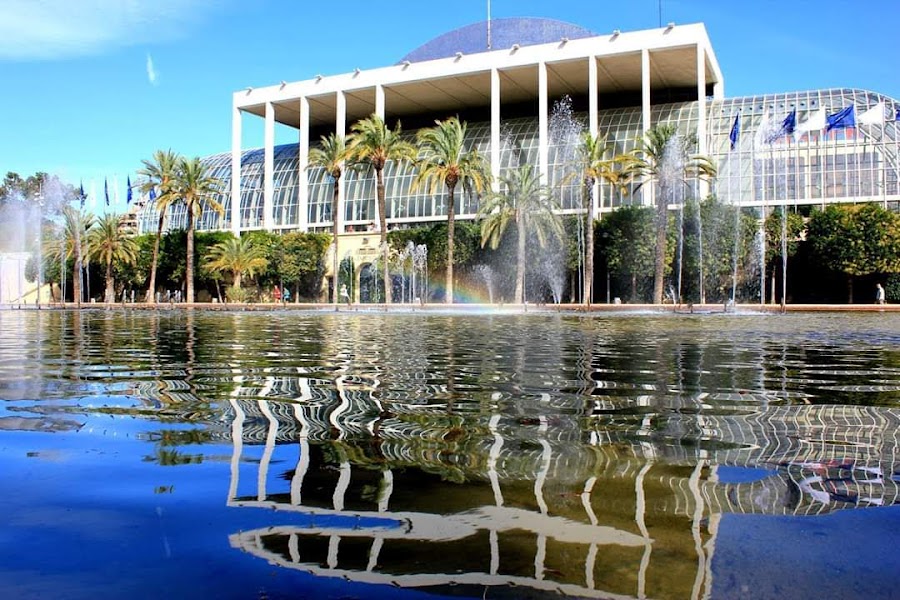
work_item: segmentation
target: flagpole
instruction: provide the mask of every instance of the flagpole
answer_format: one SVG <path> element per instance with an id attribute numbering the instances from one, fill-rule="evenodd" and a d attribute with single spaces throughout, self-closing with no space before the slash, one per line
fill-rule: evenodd
<path id="1" fill-rule="evenodd" d="M 492 49 L 491 31 L 491 4 L 490 0 L 487 0 L 487 49 L 490 50 Z"/>

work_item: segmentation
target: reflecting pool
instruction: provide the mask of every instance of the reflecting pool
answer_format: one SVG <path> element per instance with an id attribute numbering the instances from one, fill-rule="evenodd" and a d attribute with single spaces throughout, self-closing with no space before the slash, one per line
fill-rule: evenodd
<path id="1" fill-rule="evenodd" d="M 900 565 L 900 314 L 662 315 L 245 312 L 0 310 L 0 511 L 0 597 L 9 598 L 651 598 L 891 598 L 900 595 L 896 578 Z"/>

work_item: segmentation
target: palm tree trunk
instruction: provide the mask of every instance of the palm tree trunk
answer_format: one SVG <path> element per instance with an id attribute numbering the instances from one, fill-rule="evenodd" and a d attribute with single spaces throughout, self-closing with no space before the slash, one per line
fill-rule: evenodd
<path id="1" fill-rule="evenodd" d="M 392 300 L 392 296 L 391 281 L 388 262 L 389 254 L 387 243 L 387 234 L 385 208 L 386 208 L 385 193 L 385 189 L 383 177 L 383 167 L 376 170 L 376 187 L 379 216 L 380 242 L 383 253 L 383 281 L 385 297 L 385 303 L 390 304 Z"/>
<path id="2" fill-rule="evenodd" d="M 527 228 L 523 216 L 519 215 L 516 220 L 517 222 L 517 234 L 518 238 L 517 243 L 517 268 L 515 292 L 515 303 L 522 304 L 524 300 L 525 256 L 525 242 Z"/>
<path id="3" fill-rule="evenodd" d="M 585 280 L 583 294 L 583 304 L 590 306 L 592 299 L 594 263 L 594 217 L 593 180 L 589 177 L 587 181 L 588 189 L 587 195 L 588 199 L 588 204 L 586 232 Z"/>
<path id="4" fill-rule="evenodd" d="M 163 230 L 165 213 L 163 211 L 159 219 L 157 234 L 154 242 L 154 246 L 151 267 L 149 282 L 145 302 L 150 303 L 155 301 L 155 296 L 156 276 L 158 261 L 160 243 Z"/>
<path id="5" fill-rule="evenodd" d="M 333 277 L 332 293 L 332 297 L 331 301 L 336 304 L 338 300 L 337 296 L 339 280 L 339 257 L 338 248 L 339 226 L 339 179 L 334 177 L 333 190 L 332 209 L 334 253 L 333 262 L 333 269 L 332 273 Z"/>
<path id="6" fill-rule="evenodd" d="M 655 270 L 654 275 L 653 304 L 662 304 L 665 265 L 667 216 L 667 208 L 665 200 L 665 195 L 662 190 L 658 190 L 657 211 L 657 232 L 655 254 Z"/>
<path id="7" fill-rule="evenodd" d="M 447 261 L 446 276 L 446 282 L 445 287 L 446 291 L 445 302 L 448 304 L 452 304 L 454 300 L 453 279 L 454 281 L 454 258 L 455 236 L 455 200 L 454 198 L 455 184 L 448 184 L 448 198 L 447 196 L 448 207 L 447 211 L 448 217 Z"/>
<path id="8" fill-rule="evenodd" d="M 853 276 L 849 274 L 847 276 L 848 302 L 850 304 L 854 303 L 853 290 Z"/>
<path id="9" fill-rule="evenodd" d="M 186 269 L 186 295 L 185 297 L 186 303 L 191 304 L 194 302 L 194 283 L 193 279 L 194 275 L 193 263 L 194 249 L 194 231 L 193 208 L 188 202 L 187 211 L 187 216 Z"/>
<path id="10" fill-rule="evenodd" d="M 110 255 L 107 260 L 105 278 L 105 283 L 106 287 L 105 292 L 105 302 L 109 304 L 114 302 L 114 282 L 112 272 L 112 258 Z"/>

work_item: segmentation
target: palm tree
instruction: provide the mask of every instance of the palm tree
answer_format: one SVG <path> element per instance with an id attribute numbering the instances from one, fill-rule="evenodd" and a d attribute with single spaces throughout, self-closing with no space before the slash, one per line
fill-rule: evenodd
<path id="1" fill-rule="evenodd" d="M 201 217 L 204 209 L 208 207 L 221 214 L 224 212 L 223 207 L 213 196 L 219 192 L 219 180 L 211 175 L 208 165 L 202 162 L 199 157 L 189 159 L 181 158 L 178 162 L 172 191 L 186 205 L 187 219 L 186 266 L 186 290 L 185 301 L 190 304 L 194 302 L 194 235 L 195 221 Z"/>
<path id="2" fill-rule="evenodd" d="M 145 301 L 149 303 L 154 300 L 160 241 L 162 235 L 166 214 L 169 208 L 179 198 L 172 191 L 180 155 L 170 150 L 156 150 L 152 160 L 143 160 L 144 167 L 138 171 L 138 175 L 143 177 L 144 181 L 139 188 L 142 193 L 150 194 L 151 199 L 155 199 L 155 208 L 159 215 L 157 234 L 154 243 L 149 282 Z"/>
<path id="3" fill-rule="evenodd" d="M 79 307 L 83 298 L 82 281 L 83 257 L 87 255 L 87 232 L 93 225 L 94 219 L 92 215 L 83 212 L 79 209 L 66 205 L 63 209 L 66 257 L 72 256 L 74 260 L 73 271 L 73 298 Z"/>
<path id="4" fill-rule="evenodd" d="M 88 233 L 88 249 L 91 257 L 98 257 L 100 261 L 106 265 L 105 280 L 105 303 L 114 303 L 115 294 L 114 281 L 112 267 L 114 261 L 126 264 L 134 264 L 137 254 L 137 245 L 133 238 L 129 236 L 121 226 L 123 217 L 115 214 L 107 214 L 100 219 Z"/>
<path id="5" fill-rule="evenodd" d="M 594 187 L 597 182 L 605 182 L 617 189 L 624 190 L 627 183 L 635 173 L 635 161 L 631 154 L 614 155 L 610 156 L 610 151 L 614 149 L 614 145 L 608 142 L 605 135 L 593 135 L 588 131 L 583 131 L 577 152 L 578 171 L 582 179 L 587 207 L 585 262 L 585 282 L 582 302 L 587 305 L 591 303 L 594 267 L 594 212 L 595 204 L 593 196 Z"/>
<path id="6" fill-rule="evenodd" d="M 497 248 L 510 222 L 516 222 L 518 247 L 517 252 L 517 268 L 515 292 L 515 303 L 522 303 L 524 298 L 525 252 L 527 238 L 533 233 L 542 249 L 546 244 L 548 234 L 552 233 L 558 238 L 562 238 L 563 230 L 561 220 L 555 210 L 550 188 L 540 183 L 540 176 L 531 165 L 524 164 L 500 178 L 501 191 L 490 196 L 479 212 L 481 219 L 482 247 L 489 241 L 493 250 Z"/>
<path id="7" fill-rule="evenodd" d="M 210 271 L 216 273 L 229 272 L 232 276 L 234 289 L 240 290 L 243 274 L 252 277 L 266 268 L 268 264 L 263 248 L 254 245 L 249 237 L 243 237 L 237 238 L 231 237 L 212 247 L 208 255 L 205 259 L 205 267 Z"/>
<path id="8" fill-rule="evenodd" d="M 385 201 L 385 193 L 383 171 L 387 161 L 414 161 L 416 157 L 416 148 L 411 144 L 401 139 L 401 127 L 399 122 L 394 130 L 389 129 L 382 118 L 375 113 L 370 116 L 355 123 L 352 127 L 353 134 L 348 144 L 350 159 L 354 163 L 371 166 L 376 176 L 376 194 L 379 223 L 380 243 L 383 253 L 383 279 L 386 303 L 391 303 L 391 286 L 388 262 L 388 252 Z"/>
<path id="9" fill-rule="evenodd" d="M 455 189 L 460 184 L 478 193 L 488 188 L 490 181 L 490 168 L 485 158 L 478 152 L 477 148 L 465 149 L 466 123 L 461 123 L 457 117 L 452 117 L 442 121 L 436 121 L 435 127 L 419 130 L 417 139 L 421 155 L 418 164 L 418 172 L 413 183 L 414 189 L 422 185 L 426 185 L 430 194 L 435 194 L 445 186 L 447 191 L 446 201 L 448 221 L 447 262 L 446 277 L 446 303 L 453 303 L 453 280 L 455 217 Z"/>
<path id="10" fill-rule="evenodd" d="M 707 157 L 689 152 L 696 145 L 696 136 L 681 136 L 674 124 L 659 124 L 649 129 L 641 139 L 635 151 L 636 169 L 640 174 L 657 180 L 659 187 L 656 197 L 656 207 L 657 213 L 653 304 L 662 304 L 665 264 L 668 213 L 668 196 L 674 186 L 685 186 L 689 178 L 709 178 L 715 175 L 716 169 L 711 160 Z M 674 167 L 679 172 L 667 173 L 666 168 L 670 170 Z"/>
<path id="11" fill-rule="evenodd" d="M 339 256 L 338 249 L 339 227 L 339 181 L 342 175 L 344 162 L 348 159 L 349 153 L 344 137 L 333 133 L 326 137 L 322 135 L 320 147 L 310 149 L 307 168 L 314 167 L 321 167 L 332 179 L 333 185 L 332 208 L 333 234 L 334 251 L 332 272 L 334 278 L 332 288 L 332 302 L 337 303 L 339 272 Z"/>

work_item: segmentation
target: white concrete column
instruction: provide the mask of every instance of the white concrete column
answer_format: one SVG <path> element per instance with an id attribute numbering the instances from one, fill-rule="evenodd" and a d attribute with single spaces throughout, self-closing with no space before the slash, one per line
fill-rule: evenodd
<path id="1" fill-rule="evenodd" d="M 650 129 L 651 125 L 650 100 L 650 60 L 649 49 L 643 48 L 641 54 L 642 97 L 642 131 L 645 132 Z"/>
<path id="2" fill-rule="evenodd" d="M 240 108 L 233 108 L 232 123 L 232 144 L 231 167 L 231 213 L 232 231 L 235 236 L 240 236 L 241 202 L 241 158 L 242 150 L 241 146 L 242 140 L 242 114 Z"/>
<path id="3" fill-rule="evenodd" d="M 548 79 L 547 64 L 542 61 L 538 63 L 538 84 L 539 106 L 538 110 L 539 130 L 539 172 L 542 184 L 549 184 L 549 178 L 548 165 L 549 159 L 549 133 L 548 128 L 549 118 L 548 102 L 549 104 L 548 91 Z"/>
<path id="4" fill-rule="evenodd" d="M 595 56 L 588 56 L 588 62 L 589 88 L 588 92 L 589 108 L 589 130 L 591 137 L 597 138 L 599 128 L 598 119 L 599 102 L 598 95 L 598 71 L 597 60 Z M 599 181 L 594 183 L 592 193 L 595 215 L 603 204 L 601 196 L 601 187 Z"/>
<path id="5" fill-rule="evenodd" d="M 713 99 L 720 100 L 724 98 L 724 82 L 718 81 L 714 84 L 713 91 Z"/>
<path id="6" fill-rule="evenodd" d="M 494 191 L 498 191 L 498 182 L 500 174 L 501 158 L 501 114 L 500 77 L 498 68 L 491 69 L 491 123 L 490 127 L 491 167 L 491 173 L 493 180 L 493 187 Z"/>
<path id="7" fill-rule="evenodd" d="M 707 125 L 706 102 L 706 58 L 705 48 L 699 43 L 696 48 L 697 80 L 698 108 L 698 120 L 697 133 L 699 146 L 698 151 L 702 154 L 707 154 Z"/>
<path id="8" fill-rule="evenodd" d="M 344 91 L 336 91 L 336 115 L 335 134 L 342 137 L 346 137 L 346 97 Z M 339 187 L 338 208 L 338 214 L 332 216 L 337 222 L 339 232 L 343 232 L 344 227 L 343 222 L 345 199 L 346 181 L 349 173 L 345 173 L 337 182 Z"/>
<path id="9" fill-rule="evenodd" d="M 309 177 L 307 169 L 309 150 L 309 132 L 310 112 L 308 97 L 300 97 L 300 111 L 298 157 L 298 225 L 301 231 L 307 232 L 309 228 Z"/>
<path id="10" fill-rule="evenodd" d="M 705 47 L 701 44 L 697 44 L 696 51 L 697 77 L 698 109 L 698 124 L 697 128 L 698 146 L 698 150 L 701 155 L 708 155 L 707 127 L 706 79 L 706 52 Z M 709 182 L 704 180 L 700 180 L 698 189 L 701 200 L 709 194 Z"/>
<path id="11" fill-rule="evenodd" d="M 650 57 L 648 49 L 644 48 L 641 53 L 642 102 L 642 132 L 645 133 L 650 129 L 651 125 L 650 98 Z M 649 179 L 645 176 L 642 191 L 643 196 L 642 200 L 644 205 L 653 205 L 655 196 L 653 186 L 648 184 Z"/>
<path id="12" fill-rule="evenodd" d="M 385 117 L 385 94 L 383 85 L 377 84 L 375 88 L 375 113 L 384 120 Z"/>
<path id="13" fill-rule="evenodd" d="M 275 117 L 274 106 L 272 102 L 266 102 L 265 109 L 264 152 L 264 195 L 263 218 L 263 225 L 265 229 L 271 231 L 274 227 L 274 207 L 273 203 L 274 189 L 274 179 L 273 175 L 274 167 L 274 129 Z"/>

